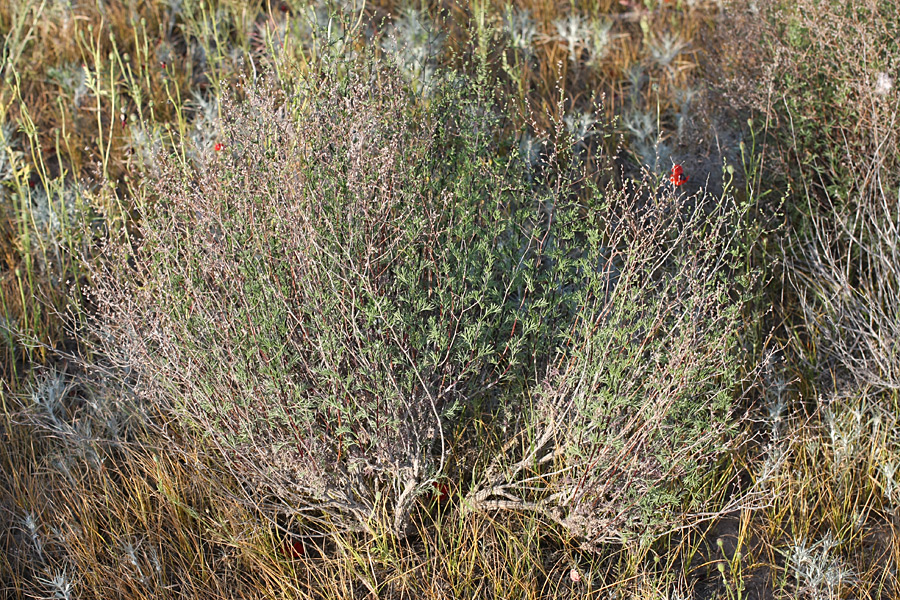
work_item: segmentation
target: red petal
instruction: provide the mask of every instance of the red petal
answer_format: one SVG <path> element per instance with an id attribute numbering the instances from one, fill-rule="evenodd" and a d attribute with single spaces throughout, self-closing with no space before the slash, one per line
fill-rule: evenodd
<path id="1" fill-rule="evenodd" d="M 680 165 L 673 165 L 671 173 L 669 179 L 675 186 L 679 186 L 683 184 L 688 181 L 689 177 L 685 176 L 683 167 L 679 164 Z"/>
<path id="2" fill-rule="evenodd" d="M 434 489 L 433 498 L 435 500 L 441 502 L 445 501 L 449 496 L 449 486 L 445 483 L 434 481 L 432 485 Z"/>
<path id="3" fill-rule="evenodd" d="M 290 540 L 286 540 L 284 546 L 283 551 L 286 556 L 291 559 L 297 559 L 302 558 L 305 554 L 304 546 L 300 540 L 292 539 Z"/>

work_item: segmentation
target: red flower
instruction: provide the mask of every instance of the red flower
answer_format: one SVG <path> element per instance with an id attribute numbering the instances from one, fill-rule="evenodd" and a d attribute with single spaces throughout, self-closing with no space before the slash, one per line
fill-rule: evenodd
<path id="1" fill-rule="evenodd" d="M 684 175 L 684 168 L 680 165 L 673 165 L 671 173 L 669 179 L 675 186 L 681 186 L 689 180 L 689 177 Z"/>
<path id="2" fill-rule="evenodd" d="M 449 498 L 450 492 L 449 487 L 445 482 L 434 481 L 432 485 L 434 489 L 432 493 L 432 501 L 443 502 Z"/>
<path id="3" fill-rule="evenodd" d="M 301 541 L 297 539 L 292 538 L 285 540 L 283 547 L 283 554 L 289 559 L 299 559 L 305 556 L 305 550 Z"/>
<path id="4" fill-rule="evenodd" d="M 214 150 L 217 152 L 221 151 L 224 147 L 224 144 L 220 143 L 216 143 L 214 147 Z"/>

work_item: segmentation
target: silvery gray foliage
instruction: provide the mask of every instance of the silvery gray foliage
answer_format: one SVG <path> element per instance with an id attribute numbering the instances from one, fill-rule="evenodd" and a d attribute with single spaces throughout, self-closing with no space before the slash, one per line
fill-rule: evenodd
<path id="1" fill-rule="evenodd" d="M 65 476 L 71 478 L 71 470 L 78 465 L 97 470 L 105 465 L 108 450 L 133 439 L 133 429 L 150 426 L 150 418 L 146 408 L 130 390 L 127 383 L 106 376 L 107 369 L 99 365 L 84 366 L 64 370 L 53 368 L 43 370 L 36 375 L 30 394 L 21 400 L 22 409 L 16 417 L 36 427 L 36 433 L 55 439 L 61 452 L 51 463 Z"/>
<path id="2" fill-rule="evenodd" d="M 42 584 L 48 592 L 53 595 L 47 597 L 55 600 L 71 600 L 76 597 L 75 594 L 76 587 L 74 582 L 65 570 L 57 570 L 48 573 L 46 577 L 38 578 L 38 582 Z"/>
<path id="3" fill-rule="evenodd" d="M 606 54 L 611 38 L 610 33 L 613 22 L 606 20 L 589 19 L 578 13 L 572 13 L 566 17 L 557 20 L 553 23 L 557 33 L 557 39 L 565 43 L 569 50 L 569 57 L 573 64 L 579 64 L 582 52 L 586 53 L 587 57 L 585 63 L 590 66 L 597 65 Z"/>
<path id="4" fill-rule="evenodd" d="M 580 52 L 590 43 L 591 37 L 591 31 L 587 20 L 579 14 L 573 13 L 564 18 L 554 21 L 558 39 L 566 44 L 569 50 L 569 58 L 575 64 L 579 63 Z"/>
<path id="5" fill-rule="evenodd" d="M 681 39 L 678 34 L 663 33 L 650 40 L 648 44 L 648 51 L 653 62 L 660 67 L 665 68 L 671 68 L 673 62 L 684 50 L 688 48 L 689 44 Z"/>
<path id="6" fill-rule="evenodd" d="M 5 186 L 13 183 L 17 174 L 21 174 L 23 164 L 24 153 L 21 149 L 21 145 L 15 134 L 16 130 L 12 123 L 3 123 L 0 127 L 0 144 L 3 150 L 0 154 L 0 191 L 4 196 L 8 193 Z"/>
<path id="7" fill-rule="evenodd" d="M 538 33 L 537 25 L 532 18 L 530 12 L 526 9 L 521 9 L 510 4 L 508 4 L 505 9 L 503 22 L 505 31 L 509 37 L 510 47 L 519 51 L 526 57 L 532 56 L 534 52 L 534 43 Z"/>
<path id="8" fill-rule="evenodd" d="M 814 543 L 802 539 L 792 544 L 786 553 L 795 588 L 799 597 L 820 600 L 841 598 L 842 589 L 856 580 L 856 575 L 852 569 L 844 564 L 837 552 L 838 544 L 831 532 L 827 532 L 821 539 Z"/>
<path id="9" fill-rule="evenodd" d="M 393 58 L 399 66 L 404 78 L 419 92 L 427 96 L 435 90 L 437 73 L 437 60 L 443 46 L 444 34 L 437 29 L 425 12 L 414 8 L 406 8 L 396 15 L 381 42 L 381 46 L 384 52 Z"/>

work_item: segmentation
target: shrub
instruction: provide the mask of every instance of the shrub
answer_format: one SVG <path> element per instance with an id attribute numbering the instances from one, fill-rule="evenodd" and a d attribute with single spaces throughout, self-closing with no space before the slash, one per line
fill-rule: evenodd
<path id="1" fill-rule="evenodd" d="M 728 108 L 752 109 L 761 117 L 756 132 L 765 130 L 767 146 L 763 153 L 769 182 L 790 183 L 792 190 L 813 199 L 815 209 L 829 210 L 828 202 L 817 204 L 826 195 L 836 202 L 849 202 L 855 188 L 868 179 L 864 161 L 875 157 L 885 172 L 896 171 L 897 135 L 892 124 L 896 109 L 895 77 L 899 63 L 895 0 L 878 0 L 866 3 L 838 3 L 825 0 L 803 0 L 799 2 L 737 0 L 729 4 L 729 18 L 720 29 L 721 62 L 730 88 L 725 94 Z M 803 204 L 791 208 L 798 227 L 803 228 Z"/>
<path id="2" fill-rule="evenodd" d="M 882 0 L 864 5 L 845 5 L 808 0 L 786 19 L 787 36 L 780 49 L 785 75 L 776 81 L 777 91 L 786 96 L 780 109 L 791 133 L 788 143 L 802 200 L 795 204 L 795 233 L 789 244 L 789 276 L 815 356 L 810 360 L 816 372 L 835 369 L 839 378 L 880 391 L 900 389 L 900 356 L 896 341 L 900 328 L 896 307 L 900 298 L 900 259 L 896 243 L 900 221 L 898 162 L 898 95 L 893 83 L 900 57 L 897 50 L 896 1 Z M 826 376 L 831 385 L 834 372 Z"/>
<path id="3" fill-rule="evenodd" d="M 104 326 L 114 343 L 126 349 L 128 364 L 143 376 L 145 391 L 211 440 L 235 473 L 259 492 L 274 494 L 286 510 L 370 531 L 388 514 L 391 528 L 403 534 L 410 505 L 441 473 L 450 449 L 444 432 L 447 420 L 467 404 L 497 396 L 526 373 L 526 340 L 541 326 L 540 314 L 530 313 L 519 291 L 527 285 L 522 236 L 528 221 L 520 175 L 490 149 L 492 124 L 464 82 L 450 79 L 427 109 L 416 103 L 393 69 L 366 58 L 285 84 L 274 80 L 247 88 L 245 100 L 225 99 L 220 142 L 196 174 L 164 159 L 161 175 L 152 182 L 157 200 L 144 206 L 140 218 L 140 242 L 126 268 L 111 267 L 98 276 L 104 293 Z M 128 255 L 128 245 L 113 242 L 111 252 Z"/>
<path id="4" fill-rule="evenodd" d="M 897 4 L 894 0 L 881 0 L 863 5 L 846 5 L 818 0 L 808 0 L 791 6 L 783 14 L 782 30 L 776 40 L 782 69 L 774 81 L 776 94 L 785 98 L 776 106 L 791 156 L 788 160 L 797 179 L 796 188 L 819 198 L 830 196 L 836 201 L 852 203 L 851 197 L 865 182 L 868 174 L 859 162 L 877 158 L 886 172 L 896 169 L 897 136 L 891 123 L 895 119 L 897 106 L 892 75 L 900 64 L 900 54 L 896 51 L 898 39 L 895 23 Z M 828 210 L 827 202 L 820 209 Z"/>
<path id="5" fill-rule="evenodd" d="M 727 445 L 733 397 L 741 381 L 740 323 L 753 284 L 739 210 L 727 201 L 662 195 L 648 189 L 579 191 L 587 176 L 572 152 L 545 153 L 539 167 L 527 173 L 516 152 L 501 143 L 489 100 L 462 78 L 447 75 L 425 105 L 410 95 L 397 71 L 365 55 L 320 71 L 245 87 L 245 99 L 225 98 L 220 139 L 196 172 L 182 162 L 162 159 L 152 180 L 155 199 L 142 205 L 137 248 L 114 240 L 109 251 L 123 259 L 99 274 L 108 351 L 124 347 L 127 362 L 144 381 L 143 393 L 169 407 L 176 418 L 205 435 L 254 495 L 270 494 L 284 510 L 370 532 L 386 524 L 402 536 L 412 504 L 444 471 L 451 449 L 445 430 L 457 414 L 501 411 L 505 441 L 526 446 L 522 457 L 498 456 L 468 498 L 474 508 L 536 508 L 592 541 L 658 529 L 706 483 L 705 471 Z M 521 399 L 530 389 L 533 406 Z"/>
<path id="6" fill-rule="evenodd" d="M 738 34 L 726 34 L 743 49 L 735 55 L 752 82 L 744 95 L 766 115 L 769 147 L 778 150 L 776 162 L 767 162 L 767 179 L 785 178 L 795 193 L 788 193 L 786 207 L 793 231 L 786 243 L 788 286 L 797 296 L 788 296 L 787 313 L 799 312 L 798 354 L 806 359 L 812 377 L 826 376 L 826 388 L 833 388 L 835 373 L 841 381 L 836 387 L 845 393 L 845 382 L 882 391 L 900 387 L 900 365 L 895 340 L 900 328 L 895 307 L 900 297 L 896 243 L 898 220 L 898 153 L 896 72 L 900 57 L 897 51 L 896 2 L 891 0 L 854 4 L 809 0 L 791 4 L 772 0 L 762 3 L 734 2 L 733 9 L 749 8 L 744 15 L 736 11 Z M 773 65 L 768 70 L 759 67 L 759 60 Z"/>

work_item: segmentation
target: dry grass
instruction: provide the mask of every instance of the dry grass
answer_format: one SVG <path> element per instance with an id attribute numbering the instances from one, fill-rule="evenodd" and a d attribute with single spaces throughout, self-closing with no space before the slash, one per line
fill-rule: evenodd
<path id="1" fill-rule="evenodd" d="M 292 1 L 112 2 L 15 0 L 0 4 L 2 44 L 0 204 L 0 591 L 10 598 L 272 597 L 507 598 L 890 598 L 898 596 L 900 459 L 897 335 L 898 201 L 896 119 L 898 103 L 897 5 L 887 0 L 860 3 L 686 0 L 558 3 L 545 0 L 445 3 L 346 3 L 343 22 Z M 90 269 L 102 239 L 141 241 L 139 214 L 158 197 L 146 174 L 159 173 L 158 152 L 187 172 L 204 162 L 222 136 L 221 116 L 225 91 L 282 63 L 297 71 L 278 72 L 285 82 L 319 73 L 329 52 L 359 52 L 365 44 L 395 55 L 424 107 L 435 101 L 429 81 L 444 65 L 470 71 L 498 106 L 499 154 L 521 153 L 538 181 L 554 137 L 568 135 L 576 156 L 616 190 L 643 174 L 656 183 L 678 162 L 692 178 L 678 192 L 733 196 L 745 207 L 757 244 L 749 261 L 767 284 L 745 311 L 756 322 L 731 331 L 762 367 L 742 371 L 736 450 L 723 455 L 692 498 L 710 518 L 645 540 L 583 547 L 585 540 L 539 511 L 466 511 L 477 473 L 503 445 L 502 420 L 473 416 L 445 434 L 452 452 L 435 488 L 409 507 L 409 534 L 337 532 L 317 538 L 307 524 L 276 508 L 279 498 L 251 491 L 227 468 L 217 449 L 138 392 L 136 376 L 97 351 L 88 324 L 97 311 Z M 760 491 L 754 506 L 733 503 L 746 488 Z"/>

